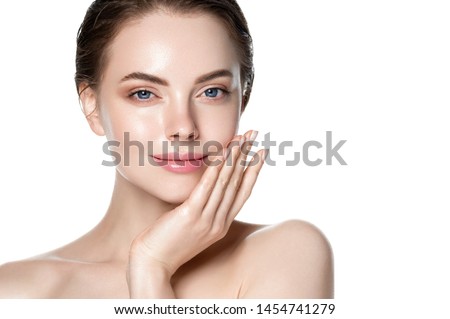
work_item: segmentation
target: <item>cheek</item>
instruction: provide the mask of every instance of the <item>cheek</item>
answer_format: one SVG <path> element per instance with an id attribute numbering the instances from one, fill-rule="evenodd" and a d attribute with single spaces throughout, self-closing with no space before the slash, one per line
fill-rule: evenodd
<path id="1" fill-rule="evenodd" d="M 134 110 L 133 112 L 129 112 L 126 107 L 121 108 L 119 105 L 107 108 L 108 112 L 103 112 L 102 117 L 102 121 L 104 126 L 106 137 L 109 141 L 119 141 L 121 144 L 125 141 L 139 141 L 145 144 L 149 141 L 155 140 L 160 137 L 161 125 L 160 117 L 154 112 L 149 111 L 149 109 Z"/>
<path id="2" fill-rule="evenodd" d="M 158 114 L 153 110 L 148 109 L 133 109 L 133 112 L 129 107 L 120 104 L 116 102 L 116 104 L 103 104 L 102 120 L 107 140 L 114 143 L 108 150 L 113 151 L 118 170 L 127 180 L 129 176 L 133 181 L 133 174 L 141 175 L 143 169 L 148 168 L 148 157 L 157 146 L 154 142 L 159 140 L 161 135 L 161 126 Z M 154 171 L 151 166 L 150 172 Z"/>
<path id="3" fill-rule="evenodd" d="M 184 201 L 201 178 L 204 168 L 192 174 L 179 174 L 168 173 L 160 167 L 152 165 L 148 159 L 149 151 L 156 149 L 157 153 L 161 151 L 161 142 L 168 139 L 165 135 L 164 116 L 173 116 L 173 112 L 168 113 L 162 112 L 163 108 L 152 108 L 132 109 L 125 107 L 121 107 L 117 104 L 105 104 L 102 118 L 106 135 L 109 141 L 118 141 L 120 146 L 111 149 L 121 155 L 120 162 L 116 169 L 126 180 L 142 189 L 146 192 L 171 203 L 180 203 Z M 240 115 L 239 101 L 236 99 L 226 105 L 216 106 L 200 106 L 192 112 L 192 119 L 200 133 L 199 139 L 203 142 L 214 141 L 225 147 L 237 132 Z M 150 147 L 148 141 L 154 142 Z M 177 188 L 177 192 L 172 191 Z"/>
<path id="4" fill-rule="evenodd" d="M 200 131 L 201 135 L 200 139 L 207 141 L 216 141 L 225 146 L 237 133 L 239 126 L 240 112 L 238 107 L 229 105 L 229 106 L 221 108 L 217 110 L 213 109 L 208 112 L 204 112 L 199 115 L 197 121 L 198 128 Z"/>

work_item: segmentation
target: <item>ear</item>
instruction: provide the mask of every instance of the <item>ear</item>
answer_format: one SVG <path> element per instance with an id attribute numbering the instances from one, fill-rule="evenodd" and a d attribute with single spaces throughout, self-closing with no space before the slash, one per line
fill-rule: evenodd
<path id="1" fill-rule="evenodd" d="M 246 82 L 243 87 L 241 98 L 241 102 L 240 115 L 242 116 L 243 113 L 248 103 L 249 95 L 247 93 L 248 88 L 248 84 Z"/>
<path id="2" fill-rule="evenodd" d="M 105 134 L 103 126 L 100 115 L 100 111 L 97 106 L 97 96 L 95 91 L 91 87 L 86 84 L 81 84 L 79 88 L 80 96 L 80 100 L 83 112 L 84 113 L 92 131 L 96 134 L 100 136 L 104 136 Z"/>
<path id="3" fill-rule="evenodd" d="M 242 116 L 243 113 L 246 107 L 246 99 L 245 95 L 243 95 L 241 100 L 240 115 Z"/>

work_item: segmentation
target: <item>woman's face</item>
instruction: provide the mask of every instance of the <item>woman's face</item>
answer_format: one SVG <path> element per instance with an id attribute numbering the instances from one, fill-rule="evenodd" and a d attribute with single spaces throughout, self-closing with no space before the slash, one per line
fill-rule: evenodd
<path id="1" fill-rule="evenodd" d="M 199 180 L 206 167 L 202 158 L 225 146 L 237 132 L 242 100 L 242 92 L 239 60 L 233 41 L 219 20 L 208 14 L 181 15 L 156 12 L 125 25 L 109 47 L 107 62 L 96 96 L 98 115 L 97 133 L 106 134 L 108 141 L 120 142 L 120 147 L 110 147 L 111 151 L 119 153 L 121 158 L 117 168 L 120 174 L 131 183 L 148 193 L 170 203 L 179 203 L 185 200 Z"/>

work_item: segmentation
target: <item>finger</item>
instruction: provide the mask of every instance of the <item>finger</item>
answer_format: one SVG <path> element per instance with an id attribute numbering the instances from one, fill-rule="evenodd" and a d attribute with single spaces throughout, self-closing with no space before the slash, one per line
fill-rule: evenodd
<path id="1" fill-rule="evenodd" d="M 267 154 L 267 150 L 259 150 L 253 157 L 249 167 L 245 170 L 239 190 L 238 190 L 233 203 L 226 218 L 226 227 L 228 227 L 235 218 L 251 194 L 252 191 L 262 167 Z"/>
<path id="2" fill-rule="evenodd" d="M 202 215 L 206 218 L 211 222 L 212 222 L 216 213 L 217 209 L 221 202 L 223 198 L 226 189 L 227 189 L 230 179 L 233 174 L 236 163 L 240 154 L 240 143 L 239 143 L 243 136 L 236 136 L 229 144 L 226 150 L 227 156 L 222 167 L 213 190 L 209 198 L 207 203 L 204 208 Z"/>
<path id="3" fill-rule="evenodd" d="M 243 174 L 247 165 L 246 160 L 251 148 L 254 141 L 257 135 L 257 131 L 250 131 L 246 133 L 245 138 L 248 141 L 244 141 L 232 175 L 228 186 L 216 214 L 215 219 L 215 223 L 220 223 L 218 224 L 224 225 L 226 221 L 226 216 L 228 215 L 230 208 L 234 201 L 234 199 L 239 188 L 242 180 Z"/>
<path id="4" fill-rule="evenodd" d="M 190 210 L 195 211 L 199 214 L 203 211 L 203 209 L 207 202 L 214 188 L 221 169 L 224 163 L 224 159 L 222 155 L 213 157 L 210 163 L 203 174 L 199 182 L 195 187 L 191 193 L 189 197 L 181 206 L 186 207 Z"/>

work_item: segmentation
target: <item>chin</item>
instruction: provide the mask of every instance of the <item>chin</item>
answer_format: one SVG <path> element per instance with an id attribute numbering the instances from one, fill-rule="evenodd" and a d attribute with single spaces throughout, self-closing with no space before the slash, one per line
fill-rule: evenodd
<path id="1" fill-rule="evenodd" d="M 126 168 L 118 170 L 121 177 L 128 181 L 129 185 L 134 185 L 134 189 L 143 191 L 152 197 L 173 205 L 179 205 L 188 199 L 191 193 L 200 180 L 204 170 L 200 170 L 190 174 L 178 174 L 167 172 L 160 168 L 148 168 L 134 169 Z"/>
<path id="2" fill-rule="evenodd" d="M 152 192 L 153 195 L 157 197 L 161 200 L 168 203 L 173 204 L 181 204 L 187 200 L 200 179 L 192 176 L 189 178 L 183 178 L 183 182 L 177 182 L 170 179 L 162 180 L 159 184 L 157 189 Z"/>
<path id="3" fill-rule="evenodd" d="M 159 178 L 136 181 L 135 185 L 142 189 L 149 195 L 158 199 L 162 201 L 173 205 L 177 205 L 181 204 L 187 200 L 194 189 L 200 180 L 200 176 L 175 176 L 174 178 L 166 177 L 159 177 Z"/>

